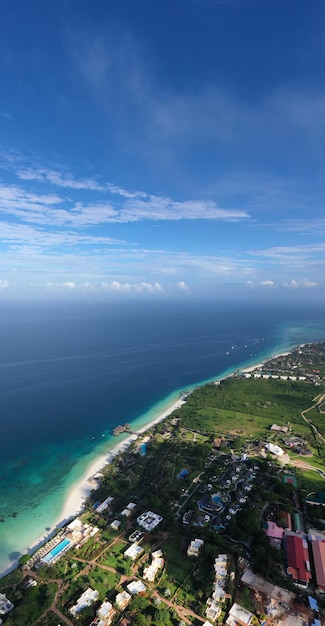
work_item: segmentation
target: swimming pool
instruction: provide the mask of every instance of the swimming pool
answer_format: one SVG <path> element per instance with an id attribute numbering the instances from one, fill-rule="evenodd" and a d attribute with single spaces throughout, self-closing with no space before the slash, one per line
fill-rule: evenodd
<path id="1" fill-rule="evenodd" d="M 49 563 L 52 561 L 63 551 L 71 544 L 71 541 L 67 539 L 64 539 L 48 553 L 42 558 L 42 562 Z"/>

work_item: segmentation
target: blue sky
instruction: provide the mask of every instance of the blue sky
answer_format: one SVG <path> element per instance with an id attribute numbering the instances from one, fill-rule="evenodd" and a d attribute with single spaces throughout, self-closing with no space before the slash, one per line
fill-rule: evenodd
<path id="1" fill-rule="evenodd" d="M 320 298 L 325 292 L 325 171 L 325 3 L 321 0 L 169 0 L 2 0 L 0 26 L 0 298 L 60 296 L 98 298 L 146 295 L 153 297 L 175 296 Z"/>

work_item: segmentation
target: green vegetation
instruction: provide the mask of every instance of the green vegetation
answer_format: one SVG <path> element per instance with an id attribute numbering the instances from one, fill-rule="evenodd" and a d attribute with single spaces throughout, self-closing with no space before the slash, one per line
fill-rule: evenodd
<path id="1" fill-rule="evenodd" d="M 57 589 L 57 585 L 54 583 L 42 583 L 37 586 L 27 589 L 24 595 L 19 591 L 15 591 L 10 598 L 15 603 L 15 609 L 10 615 L 6 622 L 6 626 L 26 626 L 26 624 L 32 624 L 53 602 Z"/>
<path id="2" fill-rule="evenodd" d="M 147 455 L 143 458 L 132 449 L 123 455 L 118 455 L 105 470 L 101 487 L 91 494 L 83 520 L 100 527 L 100 531 L 83 545 L 68 552 L 54 565 L 39 568 L 35 574 L 17 569 L 0 580 L 0 588 L 16 606 L 5 622 L 10 626 L 58 625 L 60 618 L 52 611 L 55 607 L 75 624 L 89 626 L 101 601 L 108 599 L 114 604 L 116 593 L 124 590 L 129 580 L 142 579 L 144 566 L 149 564 L 152 550 L 162 549 L 165 564 L 153 584 L 146 582 L 147 591 L 145 597 L 134 597 L 125 613 L 134 625 L 178 626 L 187 615 L 194 625 L 205 613 L 207 599 L 211 594 L 214 577 L 214 558 L 219 553 L 227 553 L 230 565 L 225 587 L 230 602 L 235 600 L 251 611 L 256 612 L 254 597 L 246 587 L 239 585 L 243 559 L 248 560 L 253 570 L 280 586 L 295 590 L 293 583 L 286 575 L 283 551 L 271 546 L 262 526 L 270 517 L 281 526 L 286 526 L 286 513 L 305 510 L 305 523 L 322 528 L 322 507 L 303 506 L 305 497 L 310 491 L 324 491 L 324 463 L 325 443 L 321 437 L 325 430 L 323 416 L 317 407 L 307 410 L 323 397 L 324 387 L 305 382 L 256 378 L 246 379 L 234 376 L 215 384 L 206 385 L 189 394 L 186 404 L 163 422 L 148 431 Z M 138 515 L 148 508 L 163 516 L 163 522 L 142 539 L 143 553 L 135 563 L 124 557 L 131 533 L 138 528 L 136 521 Z M 265 441 L 279 444 L 289 453 L 290 471 L 297 478 L 297 489 L 284 481 L 283 468 L 273 455 L 264 453 Z M 99 601 L 84 610 L 75 621 L 68 610 L 88 586 L 99 591 Z M 283 441 L 290 436 L 295 436 L 307 442 L 308 456 L 292 451 Z M 109 495 L 115 497 L 111 505 L 100 517 L 92 508 L 93 502 L 104 499 Z M 188 545 L 193 538 L 203 539 L 204 545 L 198 557 L 187 557 Z M 211 505 L 211 494 L 217 494 L 223 504 L 221 511 L 205 516 L 204 507 Z M 119 515 L 130 501 L 136 502 L 136 512 L 126 520 Z M 114 518 L 122 520 L 118 534 L 109 527 Z M 38 586 L 25 587 L 27 577 L 37 577 Z M 273 423 L 286 429 L 287 433 L 269 430 Z M 236 461 L 243 452 L 248 456 L 246 464 Z M 29 557 L 22 557 L 20 567 L 27 569 Z M 190 523 L 183 523 L 183 514 L 191 511 Z M 220 620 L 226 618 L 228 604 L 224 604 Z M 180 480 L 179 476 L 184 468 L 188 474 Z M 114 624 L 122 616 L 118 611 Z M 281 368 L 289 364 L 281 361 Z"/>

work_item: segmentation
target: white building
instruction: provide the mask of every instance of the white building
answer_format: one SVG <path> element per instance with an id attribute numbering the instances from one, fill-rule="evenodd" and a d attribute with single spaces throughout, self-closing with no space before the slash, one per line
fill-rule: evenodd
<path id="1" fill-rule="evenodd" d="M 148 511 L 140 515 L 137 519 L 137 523 L 142 527 L 148 532 L 151 532 L 163 519 L 163 517 L 150 511 Z"/>
<path id="2" fill-rule="evenodd" d="M 118 593 L 115 599 L 116 606 L 117 606 L 119 610 L 124 610 L 128 605 L 130 601 L 132 596 L 127 591 L 123 591 L 123 592 Z"/>
<path id="3" fill-rule="evenodd" d="M 199 553 L 204 544 L 204 541 L 196 538 L 195 540 L 191 541 L 190 545 L 188 547 L 187 552 L 187 556 L 193 556 L 198 557 L 199 555 Z"/>
<path id="4" fill-rule="evenodd" d="M 142 593 L 142 594 L 146 592 L 146 587 L 143 582 L 139 580 L 135 580 L 133 581 L 127 585 L 127 589 L 130 594 L 132 595 L 136 595 Z"/>
<path id="5" fill-rule="evenodd" d="M 143 548 L 135 543 L 134 543 L 126 549 L 124 553 L 124 556 L 129 558 L 134 561 L 135 560 L 144 552 Z"/>
<path id="6" fill-rule="evenodd" d="M 116 612 L 111 603 L 107 601 L 100 606 L 96 613 L 97 617 L 101 620 L 102 620 L 105 625 L 105 626 L 109 626 L 111 623 Z"/>
<path id="7" fill-rule="evenodd" d="M 214 622 L 218 619 L 221 613 L 221 607 L 215 601 L 210 598 L 207 601 L 206 617 L 213 622 Z"/>
<path id="8" fill-rule="evenodd" d="M 240 624 L 244 626 L 250 626 L 251 623 L 254 616 L 251 612 L 242 607 L 238 603 L 234 603 L 229 612 L 229 615 L 225 623 L 229 626 L 236 626 Z"/>
<path id="9" fill-rule="evenodd" d="M 4 615 L 11 611 L 14 607 L 14 604 L 10 602 L 7 598 L 5 594 L 0 593 L 0 615 Z"/>
<path id="10" fill-rule="evenodd" d="M 74 616 L 79 615 L 77 614 L 85 608 L 89 606 L 98 599 L 100 593 L 96 590 L 94 590 L 89 587 L 86 590 L 79 598 L 77 601 L 76 605 L 72 606 L 69 610 L 70 613 Z"/>
<path id="11" fill-rule="evenodd" d="M 152 553 L 152 563 L 148 566 L 144 568 L 143 577 L 144 579 L 150 581 L 148 582 L 153 582 L 159 570 L 163 568 L 164 564 L 164 560 L 162 557 L 162 550 L 158 550 Z"/>
<path id="12" fill-rule="evenodd" d="M 115 519 L 110 525 L 110 527 L 114 530 L 118 530 L 121 525 L 121 521 Z"/>
<path id="13" fill-rule="evenodd" d="M 265 443 L 265 448 L 270 452 L 276 456 L 282 456 L 284 453 L 284 451 L 280 446 L 272 444 L 273 443 L 267 443 L 266 445 Z"/>

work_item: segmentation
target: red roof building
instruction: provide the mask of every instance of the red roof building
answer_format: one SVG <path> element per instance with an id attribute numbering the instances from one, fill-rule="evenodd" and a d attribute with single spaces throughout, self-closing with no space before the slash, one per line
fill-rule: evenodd
<path id="1" fill-rule="evenodd" d="M 325 540 L 314 536 L 310 535 L 312 551 L 314 563 L 316 579 L 317 586 L 319 591 L 325 591 Z"/>
<path id="2" fill-rule="evenodd" d="M 311 578 L 310 563 L 309 559 L 308 544 L 304 535 L 292 533 L 286 533 L 286 539 L 287 569 L 288 574 L 298 583 L 307 586 Z"/>

